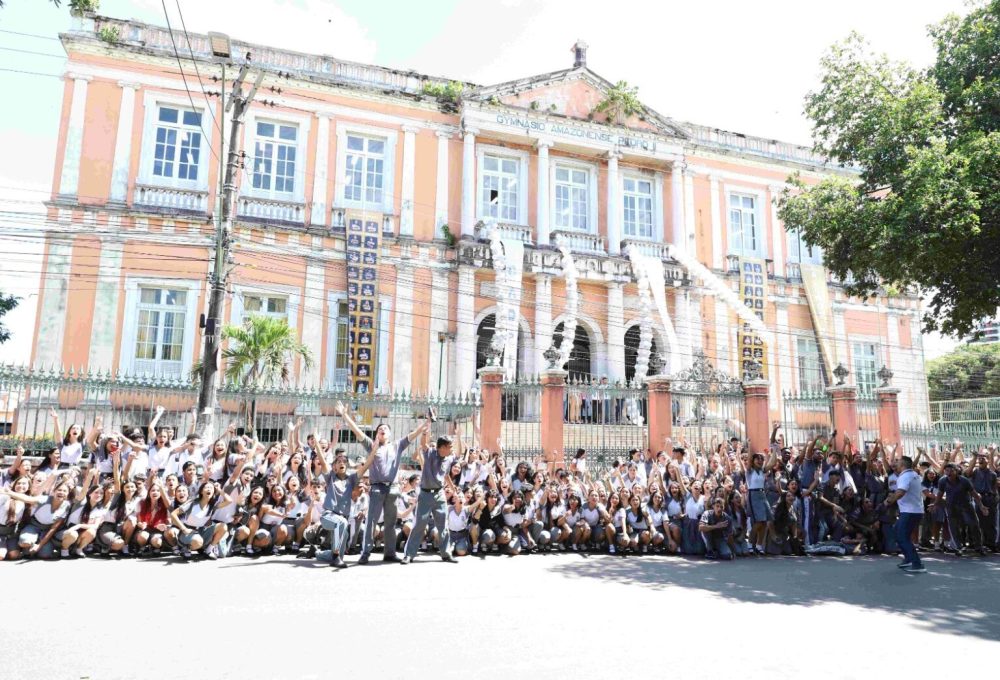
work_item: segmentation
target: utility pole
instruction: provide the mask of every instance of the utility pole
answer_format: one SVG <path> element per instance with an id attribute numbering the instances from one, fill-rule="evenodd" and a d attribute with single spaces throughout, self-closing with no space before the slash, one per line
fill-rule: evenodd
<path id="1" fill-rule="evenodd" d="M 240 162 L 239 135 L 247 110 L 264 78 L 264 72 L 259 72 L 256 81 L 248 93 L 243 93 L 243 84 L 249 70 L 249 53 L 247 62 L 243 64 L 224 108 L 225 113 L 233 107 L 228 147 L 228 157 L 225 167 L 221 206 L 221 219 L 217 222 L 214 267 L 211 279 L 212 287 L 208 313 L 204 320 L 204 348 L 202 361 L 196 432 L 201 435 L 214 431 L 215 408 L 217 401 L 217 376 L 219 369 L 219 350 L 221 342 L 221 325 L 227 278 L 227 267 L 230 255 L 232 220 L 236 170 Z"/>

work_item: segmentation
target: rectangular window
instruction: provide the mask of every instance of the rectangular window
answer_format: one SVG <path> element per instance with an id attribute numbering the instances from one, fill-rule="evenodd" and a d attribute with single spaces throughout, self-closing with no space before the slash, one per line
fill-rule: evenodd
<path id="1" fill-rule="evenodd" d="M 346 171 L 344 195 L 345 200 L 366 203 L 377 207 L 383 204 L 386 143 L 385 139 L 349 134 L 347 138 Z"/>
<path id="2" fill-rule="evenodd" d="M 796 263 L 816 264 L 820 266 L 823 262 L 822 251 L 818 246 L 812 246 L 803 241 L 801 233 L 797 230 L 788 230 L 789 256 L 789 261 Z"/>
<path id="3" fill-rule="evenodd" d="M 734 193 L 729 195 L 729 248 L 730 254 L 748 256 L 764 256 L 763 231 L 758 223 L 756 209 L 756 200 L 754 196 Z"/>
<path id="4" fill-rule="evenodd" d="M 799 392 L 805 394 L 814 394 L 821 393 L 824 388 L 824 384 L 820 353 L 817 343 L 813 338 L 797 338 L 797 362 L 799 381 Z"/>
<path id="5" fill-rule="evenodd" d="M 626 177 L 623 182 L 623 221 L 624 233 L 626 237 L 653 238 L 653 187 L 651 181 Z"/>
<path id="6" fill-rule="evenodd" d="M 201 112 L 175 107 L 160 106 L 158 112 L 155 133 L 153 168 L 153 176 L 175 179 L 194 181 L 198 179 L 201 139 Z"/>
<path id="7" fill-rule="evenodd" d="M 555 222 L 556 228 L 588 232 L 591 231 L 589 201 L 590 195 L 590 173 L 585 169 L 557 166 L 555 172 Z"/>
<path id="8" fill-rule="evenodd" d="M 345 385 L 349 382 L 350 372 L 349 316 L 347 300 L 341 300 L 337 304 L 336 328 L 333 340 L 334 356 L 334 369 L 332 378 L 334 385 Z M 380 362 L 382 358 L 378 350 L 375 351 L 375 364 L 373 368 L 373 374 L 377 379 Z M 376 318 L 382 323 L 382 308 L 380 302 L 376 307 Z M 380 328 L 379 332 L 380 336 L 384 329 Z"/>
<path id="9" fill-rule="evenodd" d="M 256 135 L 252 181 L 252 185 L 254 189 L 287 193 L 293 193 L 296 158 L 297 126 L 258 121 L 256 127 Z"/>
<path id="10" fill-rule="evenodd" d="M 871 343 L 853 343 L 852 350 L 855 378 L 859 395 L 872 396 L 877 385 L 877 362 L 876 345 Z"/>
<path id="11" fill-rule="evenodd" d="M 518 207 L 519 203 L 519 192 L 518 188 L 520 162 L 516 159 L 487 154 L 483 156 L 481 172 L 481 214 L 485 217 L 492 217 L 501 222 L 519 223 Z"/>
<path id="12" fill-rule="evenodd" d="M 182 358 L 185 330 L 185 320 L 187 312 L 187 291 L 165 288 L 141 287 L 137 319 L 135 353 L 135 366 L 137 373 L 169 377 L 180 377 L 183 371 Z"/>
<path id="13" fill-rule="evenodd" d="M 287 298 L 283 296 L 264 295 L 256 294 L 246 294 L 243 296 L 244 306 L 244 318 L 251 315 L 258 316 L 265 316 L 284 320 L 288 320 L 287 307 Z"/>

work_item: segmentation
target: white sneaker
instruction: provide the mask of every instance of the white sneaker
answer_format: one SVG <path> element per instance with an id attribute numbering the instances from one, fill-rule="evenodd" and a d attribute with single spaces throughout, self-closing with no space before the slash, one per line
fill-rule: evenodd
<path id="1" fill-rule="evenodd" d="M 471 550 L 472 554 L 474 554 L 478 553 L 479 546 L 478 545 L 473 545 Z"/>
<path id="2" fill-rule="evenodd" d="M 77 557 L 81 558 L 85 558 L 87 556 L 81 548 L 76 548 L 73 552 L 73 554 Z"/>
<path id="3" fill-rule="evenodd" d="M 615 554 L 616 550 L 614 545 L 610 545 L 612 546 L 609 546 L 609 554 Z"/>
<path id="4" fill-rule="evenodd" d="M 70 555 L 70 553 L 68 549 L 61 549 L 60 552 L 60 557 L 64 558 L 68 558 Z"/>

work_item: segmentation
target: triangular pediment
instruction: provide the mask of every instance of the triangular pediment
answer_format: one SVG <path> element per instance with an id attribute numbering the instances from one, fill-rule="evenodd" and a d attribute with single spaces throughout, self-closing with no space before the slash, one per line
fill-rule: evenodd
<path id="1" fill-rule="evenodd" d="M 585 67 L 579 67 L 479 88 L 467 95 L 466 99 L 479 102 L 516 108 L 600 123 L 609 123 L 609 114 L 596 110 L 616 86 Z M 659 114 L 643 104 L 640 112 L 618 121 L 617 124 L 631 129 L 678 137 L 687 137 L 686 133 L 680 125 Z"/>

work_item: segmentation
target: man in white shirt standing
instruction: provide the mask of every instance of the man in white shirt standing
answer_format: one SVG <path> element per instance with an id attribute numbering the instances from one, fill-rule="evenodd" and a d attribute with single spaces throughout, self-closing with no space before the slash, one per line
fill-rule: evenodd
<path id="1" fill-rule="evenodd" d="M 899 517 L 895 525 L 896 539 L 905 559 L 897 566 L 907 573 L 922 573 L 926 571 L 914 546 L 911 537 L 913 530 L 918 527 L 923 516 L 923 491 L 921 476 L 913 470 L 913 461 L 909 456 L 903 456 L 895 463 L 895 471 L 897 475 L 895 489 L 886 500 L 887 504 L 898 503 Z"/>

